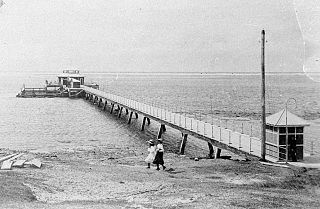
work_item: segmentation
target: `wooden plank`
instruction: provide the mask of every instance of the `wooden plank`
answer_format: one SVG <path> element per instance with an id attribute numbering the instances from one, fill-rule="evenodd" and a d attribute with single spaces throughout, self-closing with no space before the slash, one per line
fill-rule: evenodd
<path id="1" fill-rule="evenodd" d="M 277 164 L 265 162 L 260 161 L 260 163 L 264 165 L 273 166 L 280 167 L 289 168 L 289 166 L 287 165 Z"/>
<path id="2" fill-rule="evenodd" d="M 23 153 L 21 153 L 13 157 L 8 159 L 9 160 L 13 161 L 14 160 L 22 156 L 23 155 L 25 154 Z"/>
<path id="3" fill-rule="evenodd" d="M 25 160 L 16 160 L 18 161 L 14 162 L 12 166 L 15 167 L 19 167 L 19 168 L 23 167 L 25 162 L 27 161 Z"/>
<path id="4" fill-rule="evenodd" d="M 15 156 L 19 154 L 16 153 L 14 154 L 12 154 L 4 157 L 0 159 L 0 162 L 2 162 Z"/>
<path id="5" fill-rule="evenodd" d="M 38 159 L 34 159 L 30 161 L 25 163 L 26 164 L 28 164 L 35 167 L 40 168 L 42 164 L 40 160 Z"/>
<path id="6" fill-rule="evenodd" d="M 13 162 L 10 160 L 5 160 L 7 161 L 3 161 L 1 168 L 1 170 L 11 170 Z"/>

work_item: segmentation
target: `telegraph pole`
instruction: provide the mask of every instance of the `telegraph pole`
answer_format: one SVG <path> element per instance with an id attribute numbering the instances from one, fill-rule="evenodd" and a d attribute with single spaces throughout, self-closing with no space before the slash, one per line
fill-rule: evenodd
<path id="1" fill-rule="evenodd" d="M 266 149 L 266 124 L 265 97 L 265 30 L 262 30 L 261 35 L 262 40 L 261 41 L 261 71 L 262 75 L 261 92 L 261 108 L 262 112 L 261 116 L 262 118 L 261 131 L 261 157 L 263 161 L 265 161 Z"/>

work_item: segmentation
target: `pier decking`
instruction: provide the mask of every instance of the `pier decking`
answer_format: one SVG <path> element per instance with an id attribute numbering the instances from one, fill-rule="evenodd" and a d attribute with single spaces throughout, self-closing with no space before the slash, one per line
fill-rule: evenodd
<path id="1" fill-rule="evenodd" d="M 58 86 L 53 89 L 49 89 L 45 87 L 46 88 L 28 88 L 24 87 L 21 91 L 21 92 L 18 93 L 17 97 L 23 97 L 27 98 L 34 97 L 59 97 L 63 96 L 63 91 L 59 90 Z"/>
<path id="2" fill-rule="evenodd" d="M 85 98 L 90 101 L 97 102 L 99 106 L 104 104 L 104 110 L 108 102 L 111 106 L 110 112 L 112 113 L 115 105 L 119 106 L 119 111 L 118 115 L 120 118 L 123 110 L 125 110 L 128 114 L 130 111 L 128 123 L 130 123 L 134 112 L 137 117 L 139 114 L 143 116 L 143 121 L 141 129 L 143 130 L 147 120 L 149 124 L 151 119 L 161 124 L 159 129 L 158 138 L 160 138 L 165 129 L 165 125 L 181 131 L 182 137 L 180 151 L 183 155 L 188 134 L 207 142 L 211 154 L 213 151 L 213 146 L 218 147 L 216 154 L 217 156 L 222 149 L 230 151 L 236 154 L 243 155 L 248 157 L 261 158 L 261 139 L 254 137 L 225 128 L 214 125 L 192 118 L 186 116 L 186 115 L 139 102 L 119 96 L 104 92 L 100 90 L 95 89 L 85 86 L 81 86 L 85 92 Z M 273 160 L 269 156 L 265 156 L 267 160 Z"/>

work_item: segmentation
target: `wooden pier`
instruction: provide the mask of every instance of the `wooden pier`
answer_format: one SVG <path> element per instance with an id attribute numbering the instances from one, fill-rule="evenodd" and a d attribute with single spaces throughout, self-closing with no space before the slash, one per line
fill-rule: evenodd
<path id="1" fill-rule="evenodd" d="M 185 147 L 186 146 L 188 134 L 205 141 L 208 142 L 209 152 L 209 156 L 213 156 L 213 147 L 216 147 L 216 157 L 219 157 L 221 149 L 227 150 L 239 155 L 243 155 L 250 158 L 261 158 L 261 140 L 258 138 L 215 125 L 189 117 L 183 114 L 164 109 L 139 102 L 116 95 L 115 95 L 85 86 L 81 86 L 85 92 L 85 99 L 91 101 L 101 107 L 105 110 L 108 103 L 110 106 L 110 113 L 113 113 L 115 107 L 118 107 L 118 117 L 120 118 L 123 111 L 125 111 L 129 116 L 128 121 L 129 125 L 134 114 L 137 119 L 140 114 L 143 120 L 141 130 L 144 130 L 146 122 L 150 123 L 150 119 L 160 123 L 158 138 L 161 138 L 162 133 L 166 131 L 166 126 L 168 126 L 181 131 L 182 135 L 180 150 L 180 154 L 184 154 Z M 266 155 L 266 160 L 273 160 Z"/>
<path id="2" fill-rule="evenodd" d="M 26 98 L 39 97 L 37 98 L 46 97 L 61 97 L 66 96 L 62 93 L 64 92 L 58 87 L 55 87 L 54 89 L 46 87 L 42 88 L 28 88 L 24 87 L 17 95 L 17 97 L 22 97 Z"/>

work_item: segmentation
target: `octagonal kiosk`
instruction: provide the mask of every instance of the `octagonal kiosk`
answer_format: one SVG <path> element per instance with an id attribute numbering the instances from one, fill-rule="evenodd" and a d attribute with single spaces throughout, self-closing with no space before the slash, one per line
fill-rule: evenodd
<path id="1" fill-rule="evenodd" d="M 303 151 L 304 127 L 311 125 L 303 119 L 284 109 L 272 115 L 271 115 L 266 118 L 266 155 L 270 160 L 279 161 L 292 161 L 303 160 Z M 288 143 L 288 160 L 286 156 L 287 152 L 287 141 Z"/>

